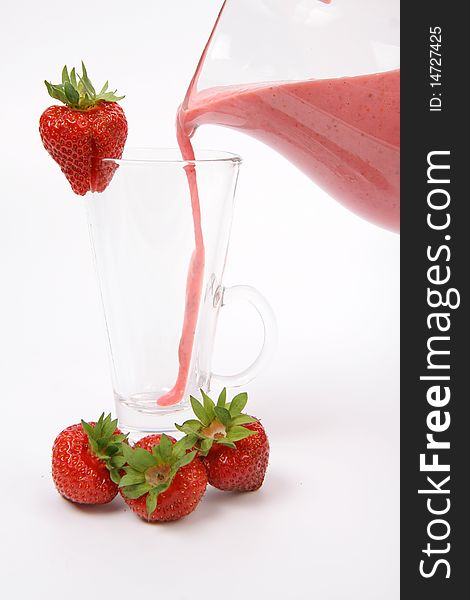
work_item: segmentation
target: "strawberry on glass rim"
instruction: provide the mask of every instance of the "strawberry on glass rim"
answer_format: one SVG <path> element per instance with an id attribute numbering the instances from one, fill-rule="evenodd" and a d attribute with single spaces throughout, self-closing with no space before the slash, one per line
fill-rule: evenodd
<path id="1" fill-rule="evenodd" d="M 117 167 L 113 161 L 102 161 L 103 158 L 121 158 L 127 137 L 128 128 L 127 121 L 122 108 L 117 102 L 125 96 L 117 96 L 115 91 L 108 91 L 108 81 L 97 94 L 82 61 L 82 74 L 78 75 L 73 67 L 70 73 L 65 65 L 62 70 L 62 84 L 52 84 L 45 80 L 48 92 L 51 97 L 62 102 L 64 106 L 54 105 L 47 108 L 41 116 L 39 130 L 44 147 L 58 164 L 68 180 L 74 192 L 79 195 L 85 195 L 88 191 L 102 192 L 110 182 Z"/>

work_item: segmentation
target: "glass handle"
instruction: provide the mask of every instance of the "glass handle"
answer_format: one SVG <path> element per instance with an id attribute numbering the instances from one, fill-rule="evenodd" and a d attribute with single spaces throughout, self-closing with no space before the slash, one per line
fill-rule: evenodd
<path id="1" fill-rule="evenodd" d="M 227 387 L 238 387 L 246 384 L 253 380 L 269 361 L 275 349 L 277 340 L 277 327 L 275 315 L 270 305 L 261 293 L 256 289 L 247 285 L 237 285 L 235 286 L 221 289 L 222 294 L 220 302 L 220 307 L 239 302 L 249 302 L 260 316 L 263 326 L 263 342 L 259 353 L 257 357 L 250 366 L 238 373 L 231 375 L 221 375 L 216 373 L 212 373 L 211 378 Z"/>

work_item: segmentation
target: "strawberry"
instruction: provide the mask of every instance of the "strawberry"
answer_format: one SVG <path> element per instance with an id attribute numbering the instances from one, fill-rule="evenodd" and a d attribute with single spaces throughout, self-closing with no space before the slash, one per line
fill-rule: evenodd
<path id="1" fill-rule="evenodd" d="M 263 483 L 269 460 L 269 442 L 265 431 L 258 419 L 242 413 L 247 403 L 248 397 L 246 393 L 237 394 L 230 403 L 226 403 L 226 390 L 224 387 L 215 406 L 211 398 L 201 390 L 203 405 L 195 398 L 191 396 L 191 404 L 197 419 L 188 420 L 177 428 L 188 436 L 188 441 L 197 436 L 196 448 L 207 471 L 209 484 L 221 490 L 245 492 L 257 490 Z"/>
<path id="2" fill-rule="evenodd" d="M 128 465 L 124 467 L 125 473 L 119 485 L 121 494 L 125 501 L 138 516 L 149 521 L 171 521 L 179 519 L 194 511 L 203 495 L 207 485 L 207 477 L 205 469 L 195 451 L 187 452 L 196 440 L 195 436 L 187 436 L 178 442 L 164 434 L 155 434 L 141 438 L 132 449 L 123 443 L 123 453 Z"/>
<path id="3" fill-rule="evenodd" d="M 108 83 L 97 94 L 88 76 L 85 66 L 82 61 L 82 76 L 77 75 L 73 67 L 69 75 L 66 65 L 62 70 L 62 84 L 54 85 L 44 81 L 50 96 L 64 103 L 65 106 L 52 105 L 41 114 L 39 130 L 44 147 L 58 164 L 70 183 L 74 192 L 79 195 L 83 195 L 90 191 L 102 192 L 110 182 L 117 165 L 112 161 L 102 161 L 103 158 L 121 158 L 128 131 L 127 122 L 121 106 L 116 102 L 125 96 L 115 96 L 116 92 L 107 91 Z"/>
<path id="4" fill-rule="evenodd" d="M 58 492 L 67 499 L 77 503 L 86 504 L 104 504 L 109 502 L 118 494 L 119 470 L 125 462 L 121 452 L 122 441 L 126 438 L 117 428 L 117 420 L 111 420 L 111 414 L 105 418 L 103 413 L 97 422 L 75 424 L 62 431 L 57 437 L 54 443 L 52 453 L 52 476 Z"/>

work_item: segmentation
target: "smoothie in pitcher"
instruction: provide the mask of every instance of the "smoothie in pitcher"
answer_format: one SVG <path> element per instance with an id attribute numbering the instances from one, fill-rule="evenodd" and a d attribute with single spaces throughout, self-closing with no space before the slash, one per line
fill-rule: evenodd
<path id="1" fill-rule="evenodd" d="M 400 157 L 399 122 L 400 74 L 398 69 L 390 72 L 342 78 L 281 83 L 267 83 L 240 87 L 214 89 L 195 94 L 186 110 L 180 109 L 179 118 L 183 131 L 190 136 L 201 124 L 217 124 L 241 130 L 274 148 L 303 171 L 333 197 L 364 218 L 394 231 L 399 229 L 399 185 Z"/>

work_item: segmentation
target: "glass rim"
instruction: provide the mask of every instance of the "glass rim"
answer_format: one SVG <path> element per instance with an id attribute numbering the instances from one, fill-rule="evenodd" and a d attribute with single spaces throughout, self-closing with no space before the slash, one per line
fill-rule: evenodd
<path id="1" fill-rule="evenodd" d="M 137 165 L 141 164 L 146 165 L 171 164 L 187 166 L 192 165 L 218 163 L 225 163 L 240 164 L 243 160 L 239 155 L 227 151 L 204 149 L 194 149 L 196 159 L 184 159 L 181 155 L 181 150 L 176 147 L 137 147 L 125 148 L 122 158 L 102 157 L 102 162 L 112 162 L 121 165 Z M 169 157 L 172 153 L 174 156 Z"/>

